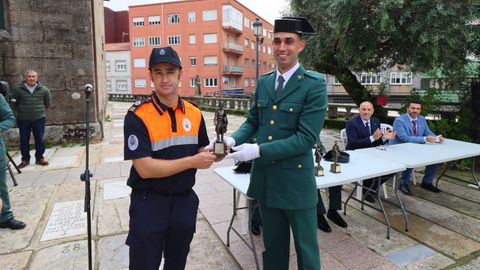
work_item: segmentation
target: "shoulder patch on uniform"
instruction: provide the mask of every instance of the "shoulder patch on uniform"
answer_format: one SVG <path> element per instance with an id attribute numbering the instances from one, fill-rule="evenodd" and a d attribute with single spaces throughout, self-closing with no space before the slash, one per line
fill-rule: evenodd
<path id="1" fill-rule="evenodd" d="M 137 109 L 143 104 L 145 103 L 149 103 L 151 102 L 151 98 L 150 97 L 145 99 L 139 100 L 137 100 L 128 110 L 133 112 Z"/>
<path id="2" fill-rule="evenodd" d="M 318 79 L 322 79 L 324 75 L 317 72 L 311 70 L 307 70 L 304 74 L 304 75 L 309 77 L 311 78 Z"/>
<path id="3" fill-rule="evenodd" d="M 268 76 L 274 74 L 274 72 L 277 70 L 272 70 L 270 71 L 265 73 L 259 76 L 261 77 Z"/>
<path id="4" fill-rule="evenodd" d="M 187 98 L 181 97 L 182 100 L 187 102 L 191 104 L 195 107 L 200 108 L 198 105 L 190 100 L 185 99 Z"/>

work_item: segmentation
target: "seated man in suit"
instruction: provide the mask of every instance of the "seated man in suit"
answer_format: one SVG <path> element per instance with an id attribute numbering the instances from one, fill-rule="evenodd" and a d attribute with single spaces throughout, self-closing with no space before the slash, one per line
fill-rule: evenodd
<path id="1" fill-rule="evenodd" d="M 328 188 L 329 200 L 329 209 L 327 215 L 327 217 L 340 227 L 347 227 L 348 225 L 338 213 L 337 210 L 341 210 L 341 192 L 342 186 L 341 185 Z M 318 197 L 317 210 L 317 227 L 321 230 L 325 232 L 331 232 L 331 228 L 324 216 L 326 211 L 321 195 L 320 190 L 317 190 Z M 326 153 L 325 148 L 320 140 L 316 143 L 320 145 L 320 152 L 322 156 Z"/>
<path id="2" fill-rule="evenodd" d="M 346 131 L 348 143 L 347 142 L 346 150 L 354 150 L 364 148 L 373 147 L 386 144 L 388 140 L 390 140 L 394 138 L 396 134 L 394 131 L 386 131 L 383 135 L 380 126 L 380 121 L 376 117 L 372 117 L 374 110 L 373 104 L 368 101 L 360 103 L 359 111 L 359 115 L 352 118 L 346 124 Z M 377 189 L 377 183 L 372 183 L 374 179 L 368 179 L 363 182 L 363 186 L 370 187 L 375 190 Z M 365 197 L 366 201 L 373 203 L 375 202 L 374 198 L 368 193 Z M 387 180 L 392 176 L 390 175 L 382 177 L 381 183 Z M 367 190 L 363 188 L 363 193 L 366 194 Z"/>
<path id="3" fill-rule="evenodd" d="M 421 109 L 421 101 L 410 101 L 406 112 L 395 119 L 393 126 L 394 129 L 397 133 L 396 137 L 389 144 L 395 144 L 409 142 L 422 144 L 427 142 L 432 143 L 443 143 L 444 137 L 440 135 L 436 136 L 429 128 L 427 123 L 425 117 L 420 115 Z M 425 167 L 425 174 L 422 181 L 421 187 L 428 190 L 437 193 L 442 191 L 432 184 L 435 173 L 438 167 L 438 164 L 434 164 Z M 400 189 L 404 194 L 408 195 L 412 194 L 408 186 L 408 182 L 410 179 L 413 169 L 409 168 L 402 173 L 400 184 Z"/>

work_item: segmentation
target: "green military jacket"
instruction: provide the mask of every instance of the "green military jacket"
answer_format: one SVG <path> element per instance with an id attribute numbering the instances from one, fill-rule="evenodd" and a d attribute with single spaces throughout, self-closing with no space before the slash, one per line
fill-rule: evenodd
<path id="1" fill-rule="evenodd" d="M 17 119 L 20 120 L 33 121 L 37 120 L 46 116 L 46 111 L 49 107 L 51 102 L 51 94 L 49 89 L 45 85 L 38 83 L 32 94 L 25 85 L 25 81 L 13 88 L 12 96 L 16 101 L 15 105 L 17 110 Z"/>
<path id="2" fill-rule="evenodd" d="M 4 132 L 15 125 L 15 119 L 13 115 L 12 111 L 10 107 L 3 96 L 3 95 L 0 94 L 0 160 L 4 160 L 6 155 L 5 154 L 5 147 L 3 139 L 3 132 Z M 6 168 L 2 168 L 0 169 L 6 170 Z"/>
<path id="3" fill-rule="evenodd" d="M 328 103 L 326 89 L 326 82 L 324 76 L 318 73 L 305 70 L 301 65 L 287 82 L 280 96 L 276 98 L 274 86 L 276 77 L 275 71 L 262 75 L 258 80 L 253 102 L 246 120 L 232 136 L 235 140 L 237 145 L 247 142 L 254 134 L 260 147 L 260 157 L 253 161 L 250 183 L 247 195 L 264 203 L 267 207 L 287 209 L 307 209 L 315 206 L 317 202 L 317 191 L 314 173 L 314 164 L 312 152 L 312 148 L 319 136 L 323 123 Z"/>

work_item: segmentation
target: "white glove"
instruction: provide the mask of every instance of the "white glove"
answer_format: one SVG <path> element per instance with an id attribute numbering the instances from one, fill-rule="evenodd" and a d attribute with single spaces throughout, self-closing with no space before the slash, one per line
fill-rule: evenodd
<path id="1" fill-rule="evenodd" d="M 236 143 L 234 138 L 227 136 L 225 136 L 223 137 L 225 145 L 229 148 L 231 148 L 235 146 L 235 142 Z M 214 144 L 216 141 L 216 137 L 214 137 L 214 138 L 210 140 L 209 145 L 205 147 L 205 150 L 213 150 L 214 148 Z"/>
<path id="2" fill-rule="evenodd" d="M 259 157 L 260 157 L 260 151 L 259 146 L 260 145 L 256 144 L 245 143 L 238 146 L 231 148 L 236 152 L 232 153 L 230 153 L 224 158 L 229 158 L 234 159 L 240 161 L 247 161 L 255 159 Z"/>

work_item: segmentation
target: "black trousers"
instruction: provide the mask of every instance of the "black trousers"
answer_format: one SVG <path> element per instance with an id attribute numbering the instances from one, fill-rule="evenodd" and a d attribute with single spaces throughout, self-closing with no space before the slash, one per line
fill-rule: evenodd
<path id="1" fill-rule="evenodd" d="M 329 209 L 336 210 L 341 210 L 341 197 L 342 185 L 337 185 L 339 186 L 335 186 L 328 188 L 329 198 Z M 326 210 L 321 196 L 320 190 L 317 190 L 318 196 L 317 211 L 317 215 L 320 214 L 325 214 Z"/>
<path id="2" fill-rule="evenodd" d="M 130 229 L 126 243 L 129 247 L 129 254 L 130 264 L 129 269 L 134 270 L 158 270 L 163 256 L 165 270 L 183 270 L 186 264 L 186 260 L 190 249 L 190 244 L 195 231 L 197 211 L 199 203 L 199 199 L 193 190 L 180 195 L 164 195 L 148 191 L 139 191 L 133 190 L 131 195 L 130 216 Z"/>

